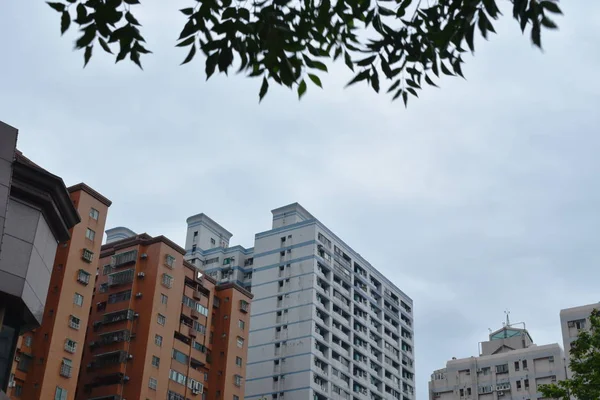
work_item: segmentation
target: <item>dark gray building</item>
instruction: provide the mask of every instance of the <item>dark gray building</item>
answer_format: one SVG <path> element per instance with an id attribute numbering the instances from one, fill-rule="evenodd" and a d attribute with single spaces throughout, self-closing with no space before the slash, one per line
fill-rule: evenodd
<path id="1" fill-rule="evenodd" d="M 44 308 L 57 247 L 60 243 L 69 239 L 69 229 L 80 221 L 63 180 L 37 165 L 16 150 L 18 130 L 0 121 L 0 398 L 7 385 L 17 340 L 19 335 L 40 325 Z"/>

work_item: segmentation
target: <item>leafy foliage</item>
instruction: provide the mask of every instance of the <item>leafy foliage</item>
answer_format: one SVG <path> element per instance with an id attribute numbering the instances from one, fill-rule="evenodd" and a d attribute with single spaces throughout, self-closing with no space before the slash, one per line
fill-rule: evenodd
<path id="1" fill-rule="evenodd" d="M 545 398 L 552 398 L 564 400 L 568 400 L 573 396 L 579 400 L 595 400 L 600 399 L 600 311 L 594 310 L 590 317 L 591 328 L 589 332 L 581 331 L 578 337 L 571 345 L 570 366 L 572 373 L 572 378 L 561 381 L 557 384 L 545 385 L 541 386 L 539 390 Z"/>
<path id="2" fill-rule="evenodd" d="M 191 0 L 193 6 L 179 10 L 187 19 L 176 45 L 188 49 L 182 64 L 190 63 L 200 50 L 205 55 L 205 72 L 208 80 L 216 71 L 227 74 L 233 67 L 251 77 L 263 77 L 259 95 L 260 100 L 266 95 L 270 82 L 296 89 L 300 98 L 307 90 L 307 80 L 322 88 L 319 73 L 328 72 L 325 61 L 341 59 L 356 74 L 348 85 L 364 81 L 379 93 L 383 78 L 387 81 L 387 92 L 395 99 L 401 97 L 406 105 L 409 96 L 415 96 L 425 83 L 434 86 L 433 77 L 441 74 L 462 77 L 463 52 L 475 50 L 474 39 L 476 30 L 485 38 L 495 31 L 492 22 L 501 16 L 496 0 L 434 0 L 422 5 L 420 0 L 247 0 Z M 140 25 L 131 10 L 131 6 L 139 4 L 139 0 L 62 0 L 66 2 L 48 2 L 49 6 L 61 14 L 61 34 L 69 29 L 72 15 L 82 34 L 75 43 L 76 49 L 84 49 L 84 66 L 90 61 L 93 46 L 97 43 L 109 54 L 117 44 L 116 63 L 128 57 L 141 68 L 140 55 L 150 53 L 144 46 L 145 41 L 139 30 Z M 562 13 L 555 0 L 511 0 L 513 16 L 524 33 L 528 26 L 533 44 L 541 48 L 541 28 L 556 29 L 557 25 L 549 16 Z"/>

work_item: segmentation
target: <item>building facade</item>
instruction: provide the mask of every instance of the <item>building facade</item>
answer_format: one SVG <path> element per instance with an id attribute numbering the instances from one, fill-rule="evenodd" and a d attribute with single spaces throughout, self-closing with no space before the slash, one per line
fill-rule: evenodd
<path id="1" fill-rule="evenodd" d="M 51 399 L 59 392 L 61 399 L 70 400 L 75 398 L 77 383 L 91 304 L 95 277 L 108 209 L 111 204 L 109 200 L 85 184 L 81 183 L 68 188 L 72 202 L 82 221 L 70 229 L 70 240 L 59 244 L 55 257 L 41 326 L 34 331 L 24 334 L 20 339 L 12 369 L 10 394 L 12 399 Z"/>
<path id="2" fill-rule="evenodd" d="M 19 335 L 40 327 L 53 272 L 53 264 L 58 244 L 68 241 L 70 237 L 69 230 L 80 221 L 79 217 L 62 179 L 50 173 L 16 151 L 17 130 L 0 121 L 0 398 L 4 397 L 9 385 L 12 385 L 11 372 Z"/>
<path id="3" fill-rule="evenodd" d="M 560 321 L 567 368 L 567 376 L 571 378 L 570 360 L 571 343 L 576 340 L 581 331 L 587 331 L 591 328 L 589 319 L 591 314 L 594 309 L 600 310 L 600 303 L 591 304 L 560 310 Z"/>
<path id="4" fill-rule="evenodd" d="M 108 243 L 101 248 L 100 267 L 96 283 L 77 395 L 78 400 L 166 399 L 170 400 L 201 399 L 242 399 L 244 390 L 243 374 L 246 358 L 251 294 L 239 286 L 232 283 L 220 285 L 210 277 L 204 276 L 192 265 L 182 259 L 186 251 L 163 236 L 154 237 L 144 234 L 121 238 L 134 233 L 124 227 L 107 231 Z"/>
<path id="5" fill-rule="evenodd" d="M 527 330 L 507 323 L 504 327 L 490 334 L 488 341 L 482 342 L 480 356 L 448 361 L 444 369 L 437 370 L 432 374 L 429 386 L 429 400 L 464 400 L 468 399 L 491 400 L 530 400 L 543 398 L 537 389 L 540 385 L 553 383 L 565 378 L 566 374 L 564 360 L 564 354 L 559 344 L 554 344 L 538 346 L 534 344 Z"/>
<path id="6" fill-rule="evenodd" d="M 189 218 L 186 245 L 186 258 L 219 281 L 235 281 L 251 289 L 254 296 L 251 319 L 245 399 L 415 399 L 414 377 L 413 301 L 301 206 L 296 203 L 272 211 L 273 221 L 271 230 L 255 234 L 254 248 L 246 249 L 240 246 L 228 247 L 231 234 L 202 214 Z"/>

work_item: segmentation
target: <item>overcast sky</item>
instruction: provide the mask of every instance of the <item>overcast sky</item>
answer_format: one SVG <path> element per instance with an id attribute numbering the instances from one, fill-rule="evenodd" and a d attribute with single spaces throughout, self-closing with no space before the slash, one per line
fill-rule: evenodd
<path id="1" fill-rule="evenodd" d="M 144 58 L 145 72 L 129 64 L 115 64 L 98 49 L 88 68 L 82 70 L 82 54 L 71 51 L 75 31 L 60 39 L 59 16 L 41 1 L 0 0 L 0 120 L 19 128 L 18 146 L 28 157 L 73 185 L 82 180 L 112 200 L 107 227 L 122 226 L 153 235 L 163 234 L 183 245 L 186 217 L 203 211 L 233 233 L 232 243 L 252 247 L 254 233 L 270 229 L 270 210 L 297 200 L 414 299 L 418 400 L 427 400 L 427 381 L 432 370 L 444 367 L 448 358 L 477 355 L 477 343 L 487 338 L 488 328 L 498 329 L 508 308 L 514 321 L 524 321 L 538 345 L 561 341 L 558 312 L 563 308 L 599 301 L 598 286 L 600 275 L 598 247 L 600 147 L 600 92 L 598 39 L 600 35 L 600 3 L 592 0 L 563 3 L 565 17 L 558 20 L 561 31 L 544 34 L 545 53 L 533 48 L 508 13 L 489 42 L 476 39 L 477 53 L 464 68 L 467 80 L 448 78 L 441 82 L 442 89 L 427 88 L 407 109 L 364 87 L 342 88 L 350 77 L 342 65 L 323 78 L 324 91 L 311 87 L 301 102 L 289 90 L 274 90 L 258 105 L 259 80 L 220 76 L 206 83 L 202 59 L 179 68 L 185 52 L 172 46 L 184 21 L 177 10 L 192 1 L 149 1 L 137 12 L 153 55 Z"/>

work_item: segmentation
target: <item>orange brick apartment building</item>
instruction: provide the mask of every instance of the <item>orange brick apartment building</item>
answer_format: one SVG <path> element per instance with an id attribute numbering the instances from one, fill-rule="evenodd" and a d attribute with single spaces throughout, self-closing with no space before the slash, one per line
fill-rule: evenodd
<path id="1" fill-rule="evenodd" d="M 109 243 L 102 246 L 96 283 L 76 397 L 77 400 L 146 400 L 243 399 L 245 369 L 250 313 L 249 307 L 252 296 L 248 291 L 234 284 L 216 285 L 216 281 L 210 277 L 201 275 L 195 267 L 183 260 L 184 249 L 163 236 L 151 237 L 145 233 Z"/>
<path id="2" fill-rule="evenodd" d="M 109 200 L 83 183 L 68 188 L 72 202 L 82 221 L 70 229 L 70 239 L 57 245 L 41 326 L 34 331 L 24 334 L 18 342 L 7 393 L 11 399 L 42 400 L 54 399 L 71 400 L 75 398 L 78 376 L 84 345 L 89 312 L 92 302 L 94 283 L 108 209 L 111 204 Z"/>

